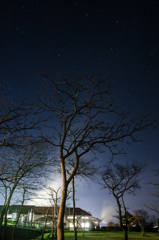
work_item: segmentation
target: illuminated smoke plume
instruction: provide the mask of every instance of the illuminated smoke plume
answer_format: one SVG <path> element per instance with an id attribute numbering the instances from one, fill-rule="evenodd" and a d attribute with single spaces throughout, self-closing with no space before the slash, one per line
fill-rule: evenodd
<path id="1" fill-rule="evenodd" d="M 105 201 L 102 210 L 100 217 L 101 219 L 101 223 L 102 225 L 106 225 L 107 223 L 111 221 L 116 222 L 116 219 L 113 217 L 117 215 L 115 207 L 115 205 L 111 206 L 109 202 L 109 205 L 108 202 Z"/>

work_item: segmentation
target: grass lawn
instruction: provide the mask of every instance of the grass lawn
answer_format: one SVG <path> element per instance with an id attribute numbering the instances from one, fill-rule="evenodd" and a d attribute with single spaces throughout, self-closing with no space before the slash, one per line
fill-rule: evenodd
<path id="1" fill-rule="evenodd" d="M 123 240 L 124 238 L 124 233 L 122 232 L 114 232 L 116 233 L 108 232 L 96 232 L 98 231 L 92 232 L 93 231 L 89 232 L 85 232 L 83 238 L 83 233 L 81 232 L 79 232 L 77 236 L 78 236 L 77 240 L 92 240 Z M 140 232 L 130 232 L 128 235 L 128 239 L 133 240 L 139 240 L 143 239 L 148 240 L 159 240 L 159 233 L 145 233 L 147 234 L 143 237 Z M 69 232 L 65 233 L 65 240 L 74 240 L 74 236 L 72 232 Z M 45 239 L 50 239 L 46 237 L 49 235 L 48 234 L 45 234 L 44 240 Z M 39 240 L 42 238 L 40 237 L 31 240 Z"/>

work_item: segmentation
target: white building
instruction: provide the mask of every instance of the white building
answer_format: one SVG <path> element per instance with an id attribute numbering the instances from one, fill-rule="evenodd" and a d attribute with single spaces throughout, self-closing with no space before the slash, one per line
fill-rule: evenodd
<path id="1" fill-rule="evenodd" d="M 25 205 L 24 206 L 18 205 L 11 205 L 8 210 L 8 217 L 12 220 L 17 220 L 19 217 L 19 221 L 18 224 L 20 225 L 27 226 L 31 225 L 37 227 L 37 226 L 41 226 L 44 224 L 46 216 L 47 214 L 47 225 L 49 228 L 49 223 L 51 228 L 51 223 L 53 218 L 54 212 L 54 206 L 45 206 Z M 75 208 L 75 225 L 79 231 L 83 229 L 87 230 L 91 230 L 97 228 L 99 225 L 100 221 L 98 218 L 94 218 L 91 214 L 80 208 Z M 73 208 L 66 208 L 64 218 L 65 228 L 72 230 L 73 228 Z M 57 218 L 59 208 L 57 206 L 56 220 Z"/>

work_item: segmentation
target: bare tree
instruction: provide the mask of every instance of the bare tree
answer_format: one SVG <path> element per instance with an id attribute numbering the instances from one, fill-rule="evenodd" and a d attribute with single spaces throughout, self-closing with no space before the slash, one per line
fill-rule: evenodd
<path id="1" fill-rule="evenodd" d="M 130 163 L 124 164 L 126 165 L 110 162 L 101 173 L 103 181 L 104 181 L 103 186 L 103 188 L 108 188 L 111 194 L 113 194 L 113 195 L 116 200 L 118 208 L 119 220 L 119 226 L 124 230 L 125 234 L 125 240 L 127 240 L 128 239 L 127 230 L 128 221 L 127 216 L 127 210 L 125 205 L 124 198 L 125 193 L 131 194 L 135 194 L 136 190 L 141 188 L 140 187 L 139 182 L 138 175 L 143 172 L 145 168 L 145 164 L 136 162 Z M 122 210 L 123 208 L 124 212 L 125 224 L 123 224 Z"/>
<path id="2" fill-rule="evenodd" d="M 18 219 L 17 219 L 13 229 L 12 236 L 12 240 L 14 240 L 15 230 L 17 225 L 19 221 L 20 215 L 22 210 L 23 204 L 24 206 L 26 192 L 27 191 L 25 187 L 23 187 L 23 194 L 21 203 L 21 207 L 19 212 L 19 216 Z"/>
<path id="3" fill-rule="evenodd" d="M 10 166 L 9 161 L 5 162 L 5 156 L 13 150 L 17 149 L 18 151 L 22 146 L 22 141 L 24 145 L 24 137 L 26 146 L 30 143 L 30 139 L 32 136 L 31 130 L 36 129 L 36 130 L 40 128 L 40 124 L 43 120 L 39 118 L 39 119 L 35 118 L 36 114 L 35 108 L 34 108 L 32 103 L 27 103 L 27 99 L 25 99 L 17 101 L 13 100 L 11 101 L 7 100 L 3 95 L 0 99 L 0 170 L 1 168 L 0 176 L 0 180 L 5 190 L 5 192 L 1 191 L 1 194 L 4 195 L 5 200 L 5 204 L 6 204 L 7 198 L 7 191 L 9 188 L 7 182 L 6 182 L 9 171 L 7 170 Z M 4 207 L 3 209 L 0 218 L 1 220 L 3 217 Z M 0 226 L 2 222 L 3 221 L 0 221 Z M 8 184 L 10 180 L 8 179 Z M 33 143 L 33 139 L 32 137 L 32 141 Z"/>
<path id="4" fill-rule="evenodd" d="M 47 152 L 47 145 L 38 143 L 36 144 L 29 144 L 29 146 L 26 146 L 24 142 L 24 147 L 21 146 L 21 151 L 15 151 L 15 150 L 8 153 L 9 154 L 0 159 L 2 160 L 0 161 L 4 161 L 5 165 L 4 173 L 1 177 L 0 180 L 1 186 L 0 186 L 3 192 L 3 188 L 7 193 L 5 196 L 5 202 L 2 210 L 1 213 L 0 224 L 2 228 L 3 217 L 5 216 L 4 231 L 4 233 L 7 223 L 7 212 L 12 198 L 17 188 L 28 188 L 32 188 L 37 185 L 50 173 L 52 169 L 50 163 L 50 158 L 49 160 L 46 150 Z"/>
<path id="5" fill-rule="evenodd" d="M 57 228 L 58 240 L 64 240 L 64 220 L 65 206 L 68 186 L 77 171 L 81 157 L 91 151 L 94 153 L 103 151 L 108 148 L 112 154 L 116 154 L 125 152 L 121 149 L 118 149 L 118 143 L 124 141 L 127 137 L 127 142 L 131 143 L 138 141 L 137 133 L 144 130 L 156 121 L 152 120 L 150 115 L 142 115 L 136 118 L 130 118 L 129 113 L 123 113 L 117 108 L 116 100 L 112 96 L 108 82 L 108 78 L 102 80 L 101 75 L 93 75 L 89 77 L 68 76 L 66 77 L 60 75 L 56 78 L 46 76 L 40 72 L 42 76 L 47 78 L 47 82 L 49 87 L 48 92 L 50 95 L 39 96 L 39 112 L 50 116 L 50 120 L 47 125 L 50 130 L 48 131 L 48 135 L 43 136 L 43 139 L 51 144 L 57 155 L 56 158 L 61 168 L 63 183 L 61 200 Z M 69 176 L 66 171 L 66 163 L 68 158 L 74 156 L 74 165 Z"/>
<path id="6" fill-rule="evenodd" d="M 51 234 L 52 232 L 52 238 L 55 238 L 56 240 L 57 234 L 57 224 L 56 224 L 58 213 L 58 202 L 60 198 L 58 197 L 58 193 L 61 188 L 61 187 L 56 190 L 53 188 L 49 186 L 45 186 L 47 185 L 44 186 L 47 191 L 48 196 L 49 194 L 49 199 L 51 204 L 53 207 L 53 214 L 52 225 L 52 229 Z"/>
<path id="7" fill-rule="evenodd" d="M 43 240 L 44 235 L 46 227 L 46 225 L 48 217 L 49 207 L 48 207 L 45 214 L 45 220 L 44 227 L 42 231 L 41 240 Z"/>
<path id="8" fill-rule="evenodd" d="M 135 212 L 134 221 L 136 220 L 138 223 L 141 229 L 142 235 L 143 236 L 145 236 L 145 226 L 147 221 L 149 217 L 148 213 L 147 211 L 143 209 L 138 209 L 140 210 L 136 210 L 135 209 L 134 214 Z"/>
<path id="9" fill-rule="evenodd" d="M 94 159 L 89 160 L 87 159 L 81 158 L 79 164 L 79 166 L 73 178 L 72 179 L 72 192 L 73 210 L 73 217 L 74 235 L 74 240 L 77 240 L 77 231 L 78 225 L 76 220 L 75 222 L 75 206 L 76 202 L 75 195 L 76 190 L 75 183 L 75 179 L 79 177 L 82 179 L 83 178 L 88 184 L 88 180 L 90 180 L 94 181 L 96 178 L 97 173 L 99 169 L 99 167 L 95 167 L 93 164 Z M 66 169 L 67 172 L 70 176 L 71 169 L 74 165 L 74 159 L 68 159 Z M 68 169 L 69 167 L 69 171 Z"/>
<path id="10" fill-rule="evenodd" d="M 33 103 L 27 103 L 27 99 L 23 99 L 18 101 L 12 100 L 13 101 L 6 100 L 4 96 L 0 99 L 0 149 L 2 149 L 2 147 L 6 147 L 15 148 L 21 146 L 21 142 L 23 141 L 24 134 L 25 136 L 25 142 L 33 136 L 33 129 L 40 129 L 40 125 L 44 120 L 44 118 L 37 118 L 36 115 L 37 110 Z M 1 155 L 3 154 L 2 152 Z"/>
<path id="11" fill-rule="evenodd" d="M 152 194 L 152 196 L 154 196 L 156 200 L 152 205 L 149 205 L 145 204 L 146 207 L 151 210 L 158 214 L 159 214 L 159 200 L 158 202 L 159 198 L 159 169 L 153 170 L 154 173 L 156 178 L 156 182 L 149 181 L 148 184 L 155 187 L 155 193 Z"/>
<path id="12" fill-rule="evenodd" d="M 115 223 L 113 221 L 109 221 L 107 224 L 108 227 L 115 227 Z"/>

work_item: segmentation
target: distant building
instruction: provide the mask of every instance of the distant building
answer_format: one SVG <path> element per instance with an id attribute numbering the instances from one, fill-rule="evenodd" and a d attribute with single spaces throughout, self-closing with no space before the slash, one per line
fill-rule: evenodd
<path id="1" fill-rule="evenodd" d="M 38 228 L 38 227 L 43 225 L 45 221 L 46 215 L 48 216 L 47 219 L 47 223 L 51 228 L 51 223 L 53 218 L 54 212 L 54 206 L 45 206 L 25 205 L 24 206 L 18 205 L 11 205 L 8 210 L 7 218 L 12 219 L 10 220 L 15 220 L 19 219 L 19 220 L 18 224 L 22 226 L 30 226 L 30 225 L 34 226 Z M 84 229 L 86 230 L 90 230 L 99 227 L 100 219 L 96 218 L 94 218 L 91 214 L 80 208 L 75 208 L 75 224 L 79 231 L 80 230 Z M 64 219 L 65 227 L 71 230 L 73 229 L 73 208 L 66 208 L 65 213 Z M 57 218 L 58 212 L 56 215 L 56 220 Z M 60 208 L 57 208 L 57 213 L 59 209 Z M 1 210 L 2 206 L 0 206 Z"/>
<path id="2" fill-rule="evenodd" d="M 100 219 L 94 217 L 89 213 L 84 210 L 83 210 L 80 208 L 75 208 L 75 226 L 79 229 L 86 229 L 84 230 L 95 229 L 97 227 L 99 227 Z M 70 229 L 73 229 L 73 208 L 66 208 L 65 214 L 65 218 L 64 222 L 66 223 L 66 227 Z"/>

